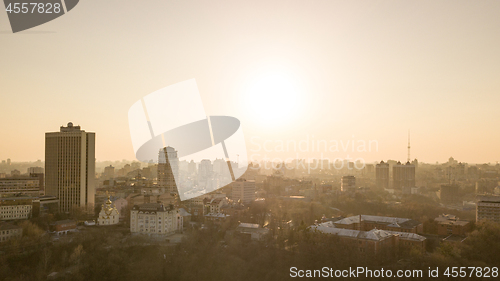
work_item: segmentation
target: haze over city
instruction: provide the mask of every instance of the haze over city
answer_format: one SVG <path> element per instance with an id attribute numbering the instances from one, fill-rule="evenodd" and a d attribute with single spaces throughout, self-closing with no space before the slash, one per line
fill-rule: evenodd
<path id="1" fill-rule="evenodd" d="M 165 2 L 109 1 L 101 2 L 83 1 L 71 14 L 22 34 L 11 34 L 7 17 L 0 17 L 0 51 L 1 118 L 0 158 L 15 161 L 34 161 L 44 158 L 44 133 L 54 131 L 71 121 L 88 131 L 96 133 L 96 157 L 98 161 L 134 159 L 126 112 L 136 100 L 160 88 L 192 78 L 196 79 L 207 115 L 232 115 L 241 121 L 250 155 L 252 137 L 265 141 L 294 140 L 298 142 L 309 137 L 318 140 L 377 140 L 378 151 L 348 154 L 354 158 L 360 157 L 369 162 L 385 159 L 406 160 L 407 130 L 411 130 L 412 156 L 422 162 L 446 162 L 450 156 L 468 163 L 494 163 L 500 159 L 500 133 L 495 129 L 500 113 L 496 106 L 500 100 L 498 77 L 500 73 L 499 1 L 254 1 L 250 2 L 202 1 Z M 295 152 L 267 152 L 269 157 L 297 157 Z M 335 153 L 327 157 L 346 157 L 346 153 Z M 320 157 L 316 152 L 301 157 Z"/>

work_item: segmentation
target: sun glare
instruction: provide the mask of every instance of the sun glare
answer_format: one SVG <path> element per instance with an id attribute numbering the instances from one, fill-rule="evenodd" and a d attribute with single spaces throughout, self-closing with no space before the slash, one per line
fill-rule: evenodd
<path id="1" fill-rule="evenodd" d="M 284 71 L 276 70 L 262 72 L 257 75 L 251 80 L 246 89 L 246 106 L 250 113 L 253 119 L 258 121 L 260 125 L 269 125 L 274 126 L 279 125 L 283 125 L 295 117 L 296 112 L 299 101 L 298 83 L 293 77 Z"/>

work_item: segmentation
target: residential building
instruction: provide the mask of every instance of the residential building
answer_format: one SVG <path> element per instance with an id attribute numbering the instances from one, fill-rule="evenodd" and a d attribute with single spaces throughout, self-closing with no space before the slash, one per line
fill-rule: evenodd
<path id="1" fill-rule="evenodd" d="M 247 204 L 251 203 L 252 202 L 256 199 L 255 191 L 256 191 L 255 181 L 253 180 L 247 180 L 243 178 L 240 178 L 235 181 L 231 183 L 231 199 L 235 202 L 241 201 L 242 203 Z"/>
<path id="2" fill-rule="evenodd" d="M 397 164 L 392 167 L 393 173 L 393 189 L 398 190 L 402 190 L 403 187 L 415 187 L 415 165 L 414 165 L 409 162 L 405 164 L 401 164 L 401 162 L 397 162 Z"/>
<path id="3" fill-rule="evenodd" d="M 38 215 L 40 207 L 40 201 L 38 198 L 26 197 L 12 197 L 8 198 L 0 198 L 0 220 L 4 221 L 13 220 L 18 220 L 29 219 L 33 217 L 34 210 L 36 210 L 36 214 Z"/>
<path id="4" fill-rule="evenodd" d="M 385 161 L 381 161 L 380 163 L 376 165 L 375 169 L 376 173 L 376 184 L 377 188 L 389 189 L 389 178 L 390 180 L 389 171 L 389 164 L 384 162 Z"/>
<path id="5" fill-rule="evenodd" d="M 140 205 L 136 205 L 131 209 L 130 228 L 131 233 L 146 234 L 153 236 L 173 234 L 178 231 L 182 231 L 183 227 L 183 218 L 177 209 L 172 205 L 165 205 L 158 203 L 148 203 Z"/>
<path id="6" fill-rule="evenodd" d="M 461 220 L 457 217 L 453 215 L 447 214 L 443 214 L 433 220 L 438 224 L 438 235 L 455 235 L 464 236 L 470 229 L 470 222 L 465 220 Z"/>
<path id="7" fill-rule="evenodd" d="M 70 122 L 67 127 L 61 126 L 59 132 L 52 132 L 46 133 L 45 144 L 46 195 L 56 196 L 59 200 L 59 211 L 64 212 L 70 212 L 73 207 L 93 207 L 94 202 L 95 190 L 94 182 L 95 178 L 95 133 L 87 132 L 81 130 L 80 126 L 75 126 Z"/>
<path id="8" fill-rule="evenodd" d="M 31 174 L 28 176 L 20 176 L 0 178 L 0 197 L 9 197 L 22 195 L 23 196 L 28 196 L 35 197 L 39 196 L 43 192 L 44 176 L 43 174 Z"/>
<path id="9" fill-rule="evenodd" d="M 0 222 L 0 243 L 16 238 L 21 238 L 22 236 L 22 227 L 8 223 L 2 222 Z"/>
<path id="10" fill-rule="evenodd" d="M 344 192 L 354 193 L 356 189 L 356 180 L 355 176 L 342 176 L 341 181 L 341 191 Z"/>
<path id="11" fill-rule="evenodd" d="M 487 220 L 498 223 L 500 223 L 500 196 L 478 196 L 478 201 L 476 205 L 476 221 Z"/>

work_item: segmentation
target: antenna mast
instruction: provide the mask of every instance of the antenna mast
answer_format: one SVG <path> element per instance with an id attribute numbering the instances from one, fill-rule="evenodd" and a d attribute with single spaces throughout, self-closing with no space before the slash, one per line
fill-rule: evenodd
<path id="1" fill-rule="evenodd" d="M 408 155 L 407 162 L 410 162 L 410 130 L 408 130 Z"/>

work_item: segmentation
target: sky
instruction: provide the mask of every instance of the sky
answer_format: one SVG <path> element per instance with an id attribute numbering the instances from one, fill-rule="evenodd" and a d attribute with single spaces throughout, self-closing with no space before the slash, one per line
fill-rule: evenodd
<path id="1" fill-rule="evenodd" d="M 96 132 L 96 157 L 98 161 L 135 159 L 127 119 L 128 110 L 137 100 L 159 89 L 195 77 L 207 115 L 228 115 L 240 119 L 250 158 L 359 158 L 369 162 L 387 159 L 406 161 L 408 130 L 411 131 L 411 157 L 423 162 L 445 162 L 451 156 L 460 161 L 472 163 L 497 162 L 500 158 L 500 131 L 497 126 L 500 115 L 500 30 L 500 1 L 294 1 L 159 1 L 108 0 L 104 1 L 82 1 L 66 15 L 30 30 L 12 34 L 6 12 L 0 12 L 0 160 L 25 161 L 44 159 L 44 133 L 58 130 L 70 121 L 87 131 Z M 299 143 L 304 140 L 323 140 L 329 143 L 377 141 L 377 148 L 370 151 L 344 151 L 282 150 L 274 146 L 287 141 Z M 274 149 L 263 150 L 264 142 Z"/>

